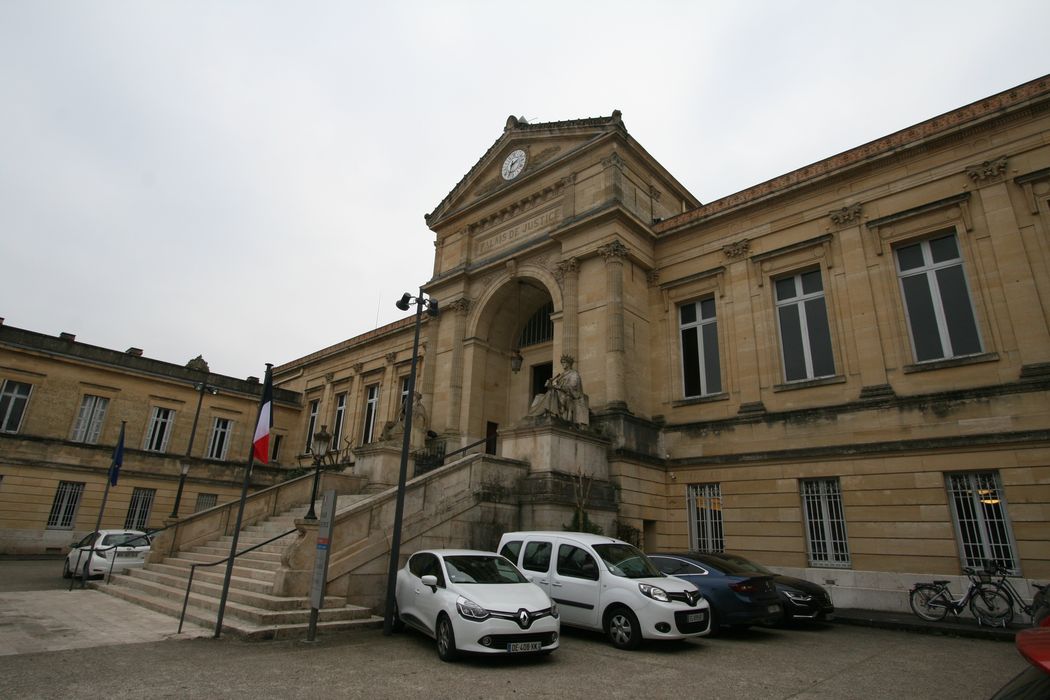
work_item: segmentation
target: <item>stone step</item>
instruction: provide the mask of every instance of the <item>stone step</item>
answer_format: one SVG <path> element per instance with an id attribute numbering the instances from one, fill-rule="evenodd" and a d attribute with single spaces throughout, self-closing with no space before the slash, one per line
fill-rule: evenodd
<path id="1" fill-rule="evenodd" d="M 167 576 L 168 580 L 182 582 L 177 585 L 184 588 L 189 576 L 189 568 L 164 564 L 151 564 L 138 571 L 148 571 Z M 270 593 L 273 588 L 273 580 L 245 578 L 237 576 L 235 566 L 234 573 L 231 577 L 231 586 L 243 590 L 259 593 Z M 193 579 L 221 585 L 225 576 L 225 567 L 220 567 L 198 568 Z"/>
<path id="2" fill-rule="evenodd" d="M 272 584 L 276 575 L 276 570 L 272 569 L 246 566 L 239 563 L 234 564 L 232 576 L 267 581 Z M 188 576 L 190 566 L 194 564 L 201 564 L 201 560 L 184 558 L 184 554 L 177 557 L 169 557 L 164 559 L 162 564 L 180 568 L 186 571 L 186 575 Z M 209 567 L 197 567 L 197 575 L 206 570 L 225 572 L 226 563 Z"/>
<path id="3" fill-rule="evenodd" d="M 309 610 L 305 611 L 306 622 L 270 619 L 264 625 L 236 617 L 237 606 L 228 604 L 224 615 L 222 633 L 248 640 L 300 639 L 307 637 Z M 158 597 L 124 586 L 91 581 L 89 585 L 114 596 L 173 617 L 173 632 L 177 627 L 177 621 L 182 611 L 182 601 L 176 603 L 166 598 Z M 353 614 L 332 619 L 330 609 L 319 611 L 317 627 L 318 634 L 380 628 L 383 624 L 383 619 L 372 615 L 367 609 L 351 606 L 346 606 Z M 191 594 L 191 604 L 187 607 L 185 620 L 208 629 L 214 629 L 217 616 L 217 600 L 214 607 L 201 607 Z"/>
<path id="4" fill-rule="evenodd" d="M 113 583 L 145 591 L 155 596 L 181 601 L 185 598 L 186 580 L 176 578 L 160 572 L 141 569 L 113 576 Z M 305 597 L 291 597 L 275 596 L 268 592 L 258 592 L 235 586 L 231 577 L 231 583 L 227 598 L 228 602 L 258 609 L 259 613 L 294 611 L 309 609 L 309 600 Z M 191 592 L 191 599 L 211 598 L 217 603 L 221 596 L 223 582 L 201 581 L 195 577 Z M 340 598 L 332 596 L 325 596 L 324 608 L 340 606 Z"/>
<path id="5" fill-rule="evenodd" d="M 259 549 L 237 555 L 237 562 L 263 562 L 280 564 L 282 552 L 266 551 Z M 188 551 L 197 554 L 205 554 L 214 558 L 211 560 L 218 560 L 226 558 L 229 554 L 229 547 L 224 548 L 217 544 L 209 544 L 195 547 Z"/>
<path id="6" fill-rule="evenodd" d="M 268 560 L 250 558 L 246 555 L 236 557 L 235 567 L 247 568 L 270 571 L 276 571 L 280 566 L 280 559 Z M 195 551 L 179 551 L 176 558 L 198 564 L 210 564 L 221 561 L 228 556 L 228 552 L 224 555 L 203 553 Z M 225 567 L 224 563 L 216 566 Z M 166 564 L 170 560 L 165 559 Z"/>

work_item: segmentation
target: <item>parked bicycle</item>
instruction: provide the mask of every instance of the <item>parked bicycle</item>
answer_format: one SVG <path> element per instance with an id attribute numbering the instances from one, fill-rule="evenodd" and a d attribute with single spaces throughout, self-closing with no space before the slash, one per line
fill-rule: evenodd
<path id="1" fill-rule="evenodd" d="M 1007 597 L 1011 603 L 1006 615 L 1004 625 L 1009 623 L 1013 618 L 1015 605 L 1025 614 L 1030 617 L 1034 625 L 1038 626 L 1042 619 L 1050 615 L 1050 584 L 1044 585 L 1032 584 L 1036 591 L 1031 604 L 1026 604 L 1021 596 L 1007 576 L 1010 571 L 995 561 L 988 561 L 985 568 L 989 575 L 997 575 L 998 579 L 988 584 L 998 593 Z"/>
<path id="2" fill-rule="evenodd" d="M 987 571 L 981 572 L 971 568 L 963 568 L 969 580 L 969 586 L 963 595 L 958 598 L 954 598 L 949 588 L 949 581 L 943 580 L 916 583 L 910 592 L 909 601 L 913 612 L 922 619 L 930 621 L 941 621 L 950 612 L 957 616 L 968 607 L 979 624 L 991 626 L 1005 626 L 1012 617 L 1012 601 L 1009 596 L 990 582 L 990 575 Z"/>

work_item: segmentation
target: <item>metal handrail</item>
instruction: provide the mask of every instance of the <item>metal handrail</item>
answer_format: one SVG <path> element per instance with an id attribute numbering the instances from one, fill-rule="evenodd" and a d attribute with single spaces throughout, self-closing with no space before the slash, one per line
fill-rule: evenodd
<path id="1" fill-rule="evenodd" d="M 228 561 L 232 558 L 228 556 L 220 560 L 213 562 L 205 563 L 191 564 L 190 569 L 190 574 L 188 580 L 179 622 L 178 633 L 182 632 L 183 624 L 195 572 L 197 566 L 206 567 L 214 566 Z M 234 560 L 237 557 L 252 551 L 297 531 L 297 527 L 292 529 L 265 541 L 243 550 L 233 555 Z"/>
<path id="2" fill-rule="evenodd" d="M 103 552 L 126 546 L 130 543 L 144 538 L 151 542 L 149 539 L 156 533 L 161 532 L 174 526 L 175 524 L 151 530 L 126 541 L 120 544 L 102 548 L 92 546 L 88 551 L 93 552 Z M 105 579 L 106 583 L 111 583 L 112 573 L 116 559 L 115 555 L 111 560 Z M 81 557 L 84 550 L 78 547 L 78 553 L 73 573 L 80 568 Z M 82 572 L 81 577 L 81 589 L 86 587 L 87 576 Z M 70 579 L 69 592 L 73 589 L 75 579 L 75 575 Z"/>
<path id="3" fill-rule="evenodd" d="M 470 444 L 466 446 L 445 454 L 444 458 L 447 459 L 453 455 L 464 452 L 477 446 L 483 444 L 487 443 L 491 441 L 494 442 L 494 438 L 488 437 Z"/>

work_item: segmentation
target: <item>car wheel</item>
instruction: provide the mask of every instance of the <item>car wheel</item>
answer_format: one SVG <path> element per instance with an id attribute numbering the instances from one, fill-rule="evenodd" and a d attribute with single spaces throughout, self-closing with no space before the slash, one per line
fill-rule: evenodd
<path id="1" fill-rule="evenodd" d="M 640 647 L 642 640 L 640 626 L 634 613 L 626 607 L 616 607 L 606 614 L 605 631 L 608 638 L 614 647 L 623 650 L 633 650 Z"/>
<path id="2" fill-rule="evenodd" d="M 457 657 L 457 652 L 455 642 L 455 637 L 452 625 L 448 617 L 443 614 L 438 619 L 436 627 L 436 643 L 439 658 L 443 661 L 448 662 L 454 661 Z"/>
<path id="3" fill-rule="evenodd" d="M 393 632 L 398 633 L 402 632 L 406 626 L 399 616 L 399 609 L 395 601 L 395 606 L 393 612 L 391 624 L 391 628 Z"/>
<path id="4" fill-rule="evenodd" d="M 64 579 L 68 579 L 72 578 L 72 572 L 70 569 L 68 559 L 63 560 L 63 567 L 62 576 Z"/>

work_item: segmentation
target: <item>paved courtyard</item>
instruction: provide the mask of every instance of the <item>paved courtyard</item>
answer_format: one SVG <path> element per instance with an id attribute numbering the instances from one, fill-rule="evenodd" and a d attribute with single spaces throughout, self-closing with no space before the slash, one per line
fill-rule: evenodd
<path id="1" fill-rule="evenodd" d="M 531 697 L 672 698 L 946 698 L 985 698 L 1026 665 L 1009 642 L 921 634 L 836 624 L 784 629 L 761 629 L 735 635 L 669 644 L 651 644 L 636 652 L 618 652 L 597 635 L 568 631 L 559 650 L 548 658 L 471 659 L 451 665 L 439 661 L 430 640 L 411 632 L 386 638 L 377 630 L 323 637 L 317 642 L 247 643 L 225 638 L 216 640 L 199 628 L 175 637 L 177 622 L 93 591 L 65 591 L 56 566 L 51 590 L 10 591 L 14 562 L 0 560 L 0 649 L 0 691 L 5 698 L 55 698 L 75 695 L 179 698 L 250 697 L 299 698 L 338 697 L 458 698 Z M 97 616 L 68 618 L 82 600 L 98 611 Z M 39 648 L 23 640 L 37 636 Z M 37 585 L 51 585 L 49 573 Z"/>

